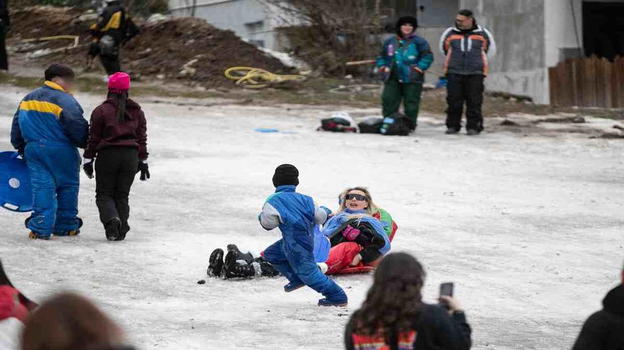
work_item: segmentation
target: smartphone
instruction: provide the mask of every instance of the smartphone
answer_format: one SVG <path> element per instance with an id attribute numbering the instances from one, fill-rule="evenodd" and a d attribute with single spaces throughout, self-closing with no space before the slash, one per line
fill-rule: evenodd
<path id="1" fill-rule="evenodd" d="M 453 296 L 454 284 L 453 282 L 446 282 L 440 284 L 440 291 L 439 295 L 442 296 L 448 296 L 452 297 Z M 447 309 L 448 311 L 449 307 L 446 302 L 440 301 L 440 305 L 446 309 Z"/>
<path id="2" fill-rule="evenodd" d="M 448 296 L 452 297 L 453 296 L 454 284 L 453 282 L 446 282 L 440 284 L 440 296 Z"/>

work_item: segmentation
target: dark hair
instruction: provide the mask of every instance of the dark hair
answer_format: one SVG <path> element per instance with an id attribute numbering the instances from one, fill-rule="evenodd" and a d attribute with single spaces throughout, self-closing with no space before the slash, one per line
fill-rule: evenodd
<path id="1" fill-rule="evenodd" d="M 127 118 L 125 118 L 127 107 L 128 91 L 117 91 L 113 92 L 109 91 L 108 97 L 114 99 L 116 106 L 116 117 L 119 122 L 123 122 Z"/>
<path id="2" fill-rule="evenodd" d="M 383 336 L 387 344 L 391 343 L 392 335 L 412 330 L 414 321 L 420 313 L 422 302 L 421 290 L 424 284 L 425 272 L 421 264 L 411 255 L 404 253 L 392 253 L 383 258 L 376 270 L 374 276 L 374 281 L 360 310 L 355 313 L 353 317 L 355 333 L 376 336 Z"/>
<path id="3" fill-rule="evenodd" d="M 44 74 L 45 80 L 49 81 L 56 77 L 67 78 L 75 78 L 75 74 L 73 70 L 69 66 L 61 64 L 56 64 L 56 63 L 51 65 L 45 70 Z"/>
<path id="4" fill-rule="evenodd" d="M 403 36 L 402 32 L 401 31 L 401 26 L 405 25 L 406 24 L 410 24 L 413 28 L 413 29 L 412 33 L 415 32 L 418 27 L 418 19 L 412 16 L 403 16 L 398 19 L 395 26 L 395 30 L 397 35 L 401 37 Z"/>
<path id="5" fill-rule="evenodd" d="M 99 350 L 124 349 L 118 345 L 123 339 L 123 334 L 121 329 L 106 315 L 90 301 L 79 295 L 72 293 L 63 293 L 53 297 L 45 302 L 33 312 L 26 322 L 22 335 L 22 350 Z"/>
<path id="6" fill-rule="evenodd" d="M 458 11 L 458 14 L 466 17 L 470 17 L 470 18 L 474 17 L 472 10 L 466 9 L 462 9 Z"/>

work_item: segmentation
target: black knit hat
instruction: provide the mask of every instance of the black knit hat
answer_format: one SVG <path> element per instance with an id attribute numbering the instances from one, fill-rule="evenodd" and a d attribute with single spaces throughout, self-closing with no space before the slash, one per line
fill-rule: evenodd
<path id="1" fill-rule="evenodd" d="M 398 36 L 402 36 L 401 30 L 401 26 L 405 24 L 411 24 L 415 31 L 418 26 L 418 22 L 416 17 L 410 16 L 404 16 L 399 18 L 396 24 L 395 28 Z"/>
<path id="2" fill-rule="evenodd" d="M 69 66 L 61 64 L 56 64 L 56 63 L 51 65 L 44 71 L 45 79 L 49 81 L 56 77 L 69 78 L 73 79 L 75 76 L 74 72 Z"/>
<path id="3" fill-rule="evenodd" d="M 298 177 L 299 175 L 298 169 L 293 165 L 289 164 L 282 164 L 277 167 L 273 176 L 272 181 L 275 187 L 286 185 L 292 185 L 297 186 L 299 183 Z"/>

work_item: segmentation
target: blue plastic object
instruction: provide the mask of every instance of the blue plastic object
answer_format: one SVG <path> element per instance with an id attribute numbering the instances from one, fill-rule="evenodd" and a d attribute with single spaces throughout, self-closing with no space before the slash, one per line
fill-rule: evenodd
<path id="1" fill-rule="evenodd" d="M 33 200 L 30 175 L 25 161 L 19 157 L 18 152 L 0 152 L 0 206 L 11 211 L 22 212 L 32 211 Z"/>
<path id="2" fill-rule="evenodd" d="M 435 86 L 436 89 L 444 88 L 446 87 L 448 83 L 447 78 L 443 77 L 440 77 L 438 81 Z"/>
<path id="3" fill-rule="evenodd" d="M 278 129 L 268 128 L 257 128 L 253 130 L 261 133 L 276 133 L 280 131 Z"/>

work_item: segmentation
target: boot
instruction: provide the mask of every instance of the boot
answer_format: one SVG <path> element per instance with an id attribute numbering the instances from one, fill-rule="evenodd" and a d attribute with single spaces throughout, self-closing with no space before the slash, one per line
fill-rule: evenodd
<path id="1" fill-rule="evenodd" d="M 106 234 L 106 238 L 110 241 L 116 241 L 120 240 L 121 236 L 121 222 L 119 218 L 115 217 L 111 219 L 104 225 Z"/>
<path id="2" fill-rule="evenodd" d="M 274 277 L 279 275 L 280 273 L 274 266 L 263 258 L 261 257 L 255 259 L 255 263 L 259 264 L 261 275 L 261 276 L 270 277 Z"/>
<path id="3" fill-rule="evenodd" d="M 323 298 L 318 301 L 318 306 L 330 306 L 345 307 L 348 305 L 348 301 L 346 299 L 342 300 L 338 300 L 334 301 L 330 300 L 327 298 Z"/>
<path id="4" fill-rule="evenodd" d="M 30 231 L 32 232 L 29 232 L 29 239 L 34 240 L 50 240 L 51 237 L 50 236 L 46 236 L 40 235 L 34 232 L 35 231 Z"/>
<path id="5" fill-rule="evenodd" d="M 130 230 L 130 228 L 127 221 L 123 221 L 121 224 L 120 233 L 120 239 L 118 240 L 124 240 L 126 236 L 126 235 Z"/>
<path id="6" fill-rule="evenodd" d="M 253 263 L 254 259 L 252 254 L 248 252 L 248 253 L 243 254 L 238 248 L 235 244 L 230 244 L 228 245 L 227 246 L 227 251 L 230 252 L 230 251 L 236 254 L 236 259 L 239 260 L 243 260 L 248 264 L 249 264 Z"/>
<path id="7" fill-rule="evenodd" d="M 207 271 L 208 277 L 221 277 L 223 271 L 224 261 L 223 259 L 224 255 L 224 251 L 221 249 L 215 249 L 211 254 L 209 260 L 209 265 Z"/>
<path id="8" fill-rule="evenodd" d="M 284 291 L 287 293 L 289 293 L 296 290 L 301 288 L 305 286 L 305 284 L 301 282 L 289 282 L 288 284 L 284 286 Z"/>
<path id="9" fill-rule="evenodd" d="M 230 250 L 225 257 L 225 262 L 224 266 L 225 270 L 224 273 L 226 279 L 233 278 L 249 278 L 255 276 L 256 272 L 253 266 L 247 264 L 243 265 L 239 264 L 237 260 L 236 252 Z"/>

